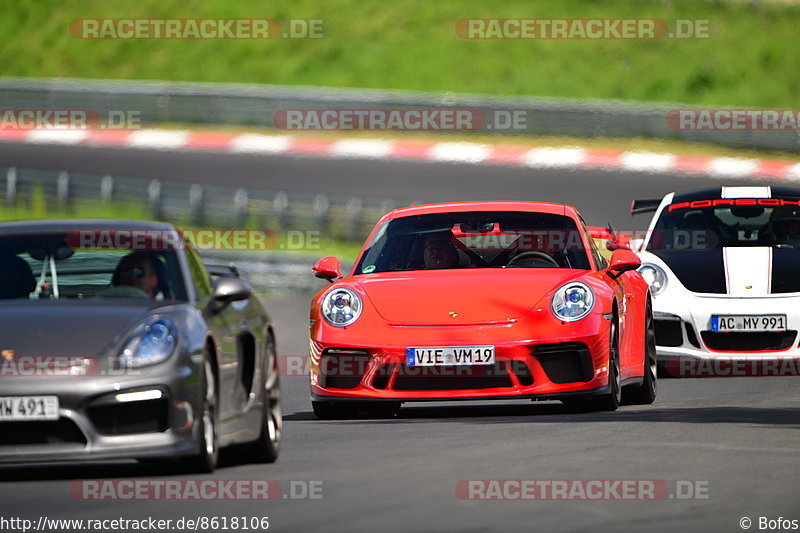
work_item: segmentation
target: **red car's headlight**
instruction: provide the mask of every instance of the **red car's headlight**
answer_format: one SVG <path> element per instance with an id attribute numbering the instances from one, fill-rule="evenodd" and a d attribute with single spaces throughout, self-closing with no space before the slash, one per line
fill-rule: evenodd
<path id="1" fill-rule="evenodd" d="M 362 311 L 362 302 L 358 294 L 350 289 L 342 287 L 332 289 L 324 296 L 321 307 L 321 312 L 323 317 L 328 324 L 337 327 L 343 327 L 351 325 L 359 318 Z"/>
<path id="2" fill-rule="evenodd" d="M 593 308 L 595 300 L 594 294 L 591 288 L 586 284 L 579 282 L 571 282 L 559 288 L 552 297 L 551 306 L 553 313 L 561 320 L 569 322 L 580 320 L 588 315 Z"/>

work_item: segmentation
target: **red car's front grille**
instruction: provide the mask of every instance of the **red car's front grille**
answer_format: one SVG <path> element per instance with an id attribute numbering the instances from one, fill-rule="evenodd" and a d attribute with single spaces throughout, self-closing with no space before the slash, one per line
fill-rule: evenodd
<path id="1" fill-rule="evenodd" d="M 531 372 L 526 363 L 519 361 L 499 361 L 495 365 L 491 365 L 414 367 L 399 363 L 382 365 L 373 381 L 373 387 L 383 390 L 410 391 L 473 390 L 514 387 L 515 383 L 512 377 L 513 373 L 520 385 L 527 386 L 534 382 Z"/>
<path id="2" fill-rule="evenodd" d="M 338 348 L 328 348 L 322 353 L 320 361 L 320 384 L 325 387 L 330 388 L 353 389 L 359 386 L 364 373 L 372 358 L 368 351 L 356 349 Z"/>
<path id="3" fill-rule="evenodd" d="M 544 344 L 535 346 L 532 355 L 536 357 L 551 382 L 561 384 L 577 382 L 587 382 L 594 377 L 594 369 L 589 349 L 584 343 L 576 342 L 564 343 Z"/>

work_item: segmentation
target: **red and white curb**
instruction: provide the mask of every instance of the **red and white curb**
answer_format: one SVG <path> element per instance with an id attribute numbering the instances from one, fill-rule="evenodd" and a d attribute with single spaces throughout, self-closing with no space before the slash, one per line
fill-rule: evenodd
<path id="1" fill-rule="evenodd" d="M 203 151 L 248 154 L 280 154 L 312 157 L 366 159 L 393 159 L 474 164 L 506 165 L 539 168 L 623 170 L 636 172 L 694 174 L 723 178 L 764 178 L 793 180 L 800 179 L 800 162 L 791 161 L 714 157 L 647 152 L 564 147 L 534 147 L 514 145 L 406 140 L 334 139 L 283 135 L 245 134 L 154 129 L 119 130 L 36 129 L 24 130 L 0 130 L 0 140 L 43 145 L 72 145 L 179 151 Z"/>

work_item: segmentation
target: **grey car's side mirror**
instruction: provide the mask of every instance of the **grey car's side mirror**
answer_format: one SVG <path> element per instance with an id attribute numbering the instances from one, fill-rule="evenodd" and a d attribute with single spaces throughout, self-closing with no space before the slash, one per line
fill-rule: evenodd
<path id="1" fill-rule="evenodd" d="M 251 286 L 244 280 L 240 278 L 231 276 L 223 276 L 216 279 L 213 289 L 212 296 L 213 301 L 221 304 L 225 304 L 236 301 L 244 300 L 250 297 L 252 290 Z"/>

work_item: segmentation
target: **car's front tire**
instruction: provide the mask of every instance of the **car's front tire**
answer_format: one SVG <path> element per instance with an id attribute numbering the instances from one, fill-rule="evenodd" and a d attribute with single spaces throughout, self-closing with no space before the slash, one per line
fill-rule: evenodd
<path id="1" fill-rule="evenodd" d="M 202 404 L 202 411 L 197 419 L 199 429 L 198 448 L 197 454 L 179 459 L 177 466 L 180 471 L 204 473 L 213 472 L 217 465 L 219 453 L 219 446 L 216 375 L 213 369 L 210 353 L 206 350 L 200 376 L 200 389 L 203 393 Z"/>
<path id="2" fill-rule="evenodd" d="M 339 404 L 331 402 L 321 401 L 316 401 L 312 400 L 312 406 L 315 417 L 321 420 L 329 420 L 346 418 L 347 410 Z"/>
<path id="3" fill-rule="evenodd" d="M 262 408 L 263 408 L 262 424 L 259 436 L 254 442 L 245 444 L 244 451 L 247 461 L 259 463 L 271 463 L 276 461 L 279 454 L 282 437 L 282 427 L 283 419 L 282 415 L 281 392 L 276 349 L 274 339 L 269 335 L 265 349 L 265 358 L 263 378 L 264 384 Z"/>
<path id="4" fill-rule="evenodd" d="M 614 316 L 611 323 L 609 335 L 610 339 L 609 344 L 609 360 L 608 364 L 609 368 L 608 375 L 609 390 L 607 394 L 593 398 L 592 401 L 594 409 L 598 411 L 613 411 L 617 410 L 621 403 L 621 374 L 619 352 L 619 339 L 618 332 L 617 317 Z"/>
<path id="5" fill-rule="evenodd" d="M 655 337 L 654 322 L 652 310 L 650 303 L 648 302 L 646 310 L 646 315 L 645 322 L 646 328 L 644 352 L 644 376 L 641 385 L 628 388 L 624 391 L 624 403 L 629 404 L 645 405 L 654 403 L 657 394 L 657 387 L 658 365 L 657 361 Z"/>
<path id="6" fill-rule="evenodd" d="M 565 398 L 560 401 L 564 404 L 575 409 L 590 411 L 616 411 L 621 402 L 621 378 L 619 362 L 619 349 L 617 319 L 615 315 L 611 321 L 609 333 L 609 349 L 608 392 L 602 395 L 595 396 L 590 398 Z"/>

